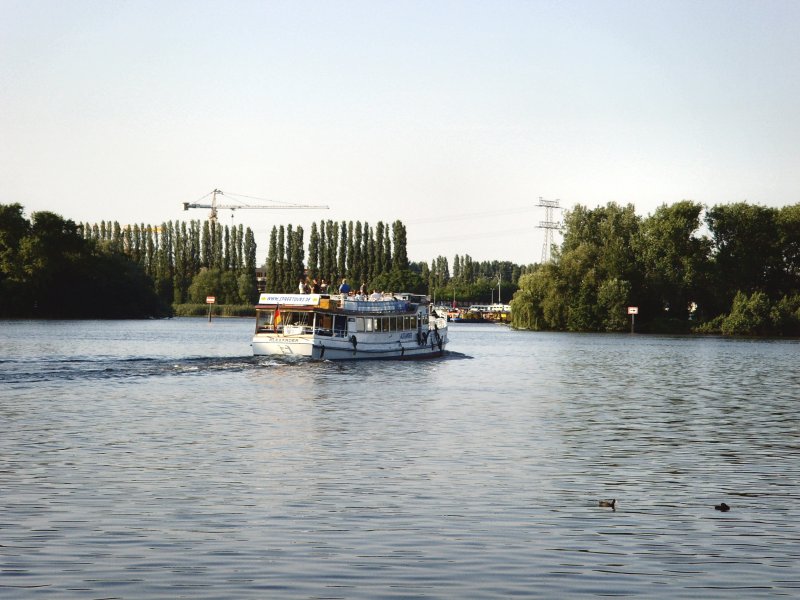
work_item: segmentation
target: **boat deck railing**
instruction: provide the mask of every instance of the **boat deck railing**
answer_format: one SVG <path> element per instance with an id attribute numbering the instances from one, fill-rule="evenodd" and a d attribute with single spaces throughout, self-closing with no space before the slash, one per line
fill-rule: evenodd
<path id="1" fill-rule="evenodd" d="M 369 313 L 398 312 L 407 312 L 412 309 L 409 302 L 404 300 L 380 300 L 376 301 L 362 300 L 353 300 L 345 299 L 343 303 L 343 309 L 347 311 Z"/>

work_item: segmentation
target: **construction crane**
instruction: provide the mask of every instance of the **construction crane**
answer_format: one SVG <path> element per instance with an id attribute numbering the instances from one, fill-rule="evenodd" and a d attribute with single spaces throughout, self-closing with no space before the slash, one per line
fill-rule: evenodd
<path id="1" fill-rule="evenodd" d="M 217 221 L 217 212 L 220 208 L 234 211 L 240 209 L 329 209 L 328 205 L 307 205 L 282 202 L 260 198 L 229 193 L 227 194 L 218 189 L 216 189 L 199 199 L 203 200 L 211 196 L 211 204 L 183 202 L 184 210 L 187 211 L 191 208 L 203 208 L 212 209 L 208 219 L 216 224 Z M 255 200 L 259 200 L 274 203 L 272 204 L 249 204 L 239 201 L 239 204 L 217 204 L 217 195 L 224 195 L 227 197 L 241 197 Z"/>

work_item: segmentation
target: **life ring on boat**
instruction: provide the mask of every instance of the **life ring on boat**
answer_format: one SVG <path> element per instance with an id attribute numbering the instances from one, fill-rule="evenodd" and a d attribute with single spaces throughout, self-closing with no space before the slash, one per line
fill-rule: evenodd
<path id="1" fill-rule="evenodd" d="M 349 339 L 349 340 L 353 347 L 354 351 L 356 350 L 357 344 L 358 343 L 357 339 L 355 335 L 352 335 Z"/>

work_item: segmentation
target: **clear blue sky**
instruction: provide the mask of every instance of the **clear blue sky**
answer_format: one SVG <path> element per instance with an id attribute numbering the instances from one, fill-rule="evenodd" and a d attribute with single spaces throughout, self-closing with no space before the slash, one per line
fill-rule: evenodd
<path id="1" fill-rule="evenodd" d="M 225 1 L 140 1 L 0 0 L 0 203 L 20 202 L 28 211 L 51 210 L 78 221 L 118 220 L 121 224 L 207 217 L 205 210 L 182 212 L 182 201 L 196 201 L 214 188 L 285 202 L 331 205 L 328 211 L 237 210 L 233 222 L 252 226 L 263 252 L 273 223 L 309 226 L 313 219 L 405 221 L 412 261 L 468 253 L 476 260 L 539 261 L 543 239 L 537 198 L 560 199 L 563 206 L 632 202 L 643 216 L 665 203 L 690 199 L 710 205 L 740 201 L 776 206 L 800 203 L 800 4 L 797 0 L 655 1 Z"/>

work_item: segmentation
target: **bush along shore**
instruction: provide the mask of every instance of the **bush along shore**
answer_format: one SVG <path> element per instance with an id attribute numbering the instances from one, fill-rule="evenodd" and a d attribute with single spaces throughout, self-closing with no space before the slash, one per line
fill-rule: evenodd
<path id="1" fill-rule="evenodd" d="M 554 260 L 521 277 L 512 303 L 512 325 L 520 329 L 578 331 L 625 331 L 631 327 L 627 307 L 636 306 L 636 331 L 674 333 L 711 333 L 753 336 L 800 336 L 800 204 L 777 208 L 738 203 L 707 207 L 689 200 L 670 205 L 664 205 L 644 219 L 635 213 L 633 205 L 622 206 L 612 203 L 592 210 L 579 205 L 565 214 L 562 245 L 554 250 Z"/>
<path id="2" fill-rule="evenodd" d="M 204 304 L 188 303 L 182 304 L 174 304 L 172 308 L 174 317 L 207 317 L 209 314 L 209 306 L 212 317 L 255 317 L 255 309 L 253 305 Z"/>

